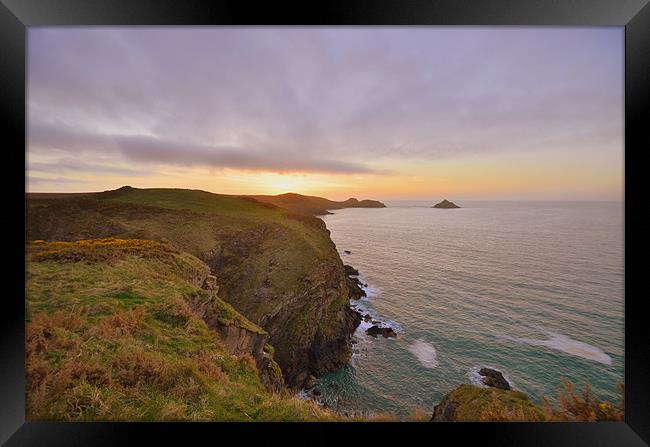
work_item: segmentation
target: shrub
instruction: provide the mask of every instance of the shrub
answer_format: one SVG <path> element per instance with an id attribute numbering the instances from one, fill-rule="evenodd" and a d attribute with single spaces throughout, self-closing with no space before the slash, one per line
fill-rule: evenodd
<path id="1" fill-rule="evenodd" d="M 558 392 L 557 406 L 552 401 L 544 396 L 543 399 L 545 412 L 549 420 L 560 421 L 586 421 L 590 422 L 599 421 L 624 421 L 624 384 L 619 384 L 619 390 L 621 397 L 620 401 L 617 405 L 607 401 L 600 401 L 594 394 L 589 384 L 584 385 L 582 392 L 577 392 L 572 382 L 567 379 L 562 379 L 562 387 Z"/>

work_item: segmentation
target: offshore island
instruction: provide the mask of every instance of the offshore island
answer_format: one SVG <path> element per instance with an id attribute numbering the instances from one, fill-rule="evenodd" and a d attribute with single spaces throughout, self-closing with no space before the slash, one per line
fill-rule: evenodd
<path id="1" fill-rule="evenodd" d="M 452 202 L 449 201 L 445 199 L 444 200 L 432 206 L 432 208 L 447 209 L 454 209 L 461 208 L 461 207 Z"/>

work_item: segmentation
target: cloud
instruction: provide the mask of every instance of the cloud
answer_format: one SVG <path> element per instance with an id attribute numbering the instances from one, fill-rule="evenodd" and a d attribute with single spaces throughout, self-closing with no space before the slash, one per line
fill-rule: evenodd
<path id="1" fill-rule="evenodd" d="M 30 127 L 29 144 L 34 149 L 54 149 L 75 154 L 112 152 L 123 156 L 128 160 L 157 165 L 173 165 L 191 167 L 227 168 L 247 170 L 267 171 L 281 173 L 301 172 L 343 174 L 375 173 L 375 171 L 361 164 L 342 161 L 308 157 L 297 155 L 292 157 L 280 148 L 276 150 L 267 149 L 263 151 L 246 148 L 209 146 L 165 139 L 153 136 L 135 135 L 115 135 L 95 134 L 68 129 L 47 124 L 34 124 Z M 61 159 L 54 163 L 29 163 L 29 169 L 35 171 L 55 172 L 76 171 L 115 173 L 127 175 L 144 175 L 144 172 L 114 166 L 85 163 L 67 158 Z"/>
<path id="2" fill-rule="evenodd" d="M 28 151 L 43 156 L 57 152 L 72 154 L 91 166 L 99 154 L 112 154 L 115 166 L 145 162 L 149 168 L 160 165 L 195 166 L 259 171 L 352 174 L 383 174 L 395 161 L 410 160 L 414 162 L 462 157 L 468 154 L 492 155 L 510 151 L 622 150 L 623 108 L 623 32 L 615 28 L 222 28 L 83 28 L 33 28 L 28 31 Z"/>
<path id="3" fill-rule="evenodd" d="M 86 180 L 77 179 L 73 179 L 65 177 L 54 177 L 56 178 L 48 177 L 43 177 L 31 175 L 27 177 L 27 183 L 32 185 L 49 184 L 77 184 L 90 183 Z"/>
<path id="4" fill-rule="evenodd" d="M 88 163 L 78 160 L 78 159 L 65 158 L 60 158 L 55 161 L 47 162 L 28 162 L 28 168 L 30 172 L 56 173 L 59 174 L 71 173 L 100 174 L 115 174 L 127 176 L 146 176 L 149 172 L 135 170 L 123 167 L 106 164 Z"/>

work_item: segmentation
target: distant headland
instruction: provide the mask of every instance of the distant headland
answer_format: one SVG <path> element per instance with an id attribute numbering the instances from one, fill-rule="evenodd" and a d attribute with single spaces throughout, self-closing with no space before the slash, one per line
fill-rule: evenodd
<path id="1" fill-rule="evenodd" d="M 438 203 L 431 207 L 433 208 L 450 209 L 461 208 L 461 207 L 452 202 L 449 201 L 445 199 L 444 200 Z"/>
<path id="2" fill-rule="evenodd" d="M 350 198 L 344 201 L 334 201 L 319 197 L 313 196 L 307 196 L 295 193 L 287 193 L 278 195 L 251 195 L 247 196 L 262 202 L 271 204 L 296 212 L 313 215 L 324 215 L 331 214 L 328 210 L 348 208 L 384 208 L 387 206 L 380 201 L 372 200 L 359 200 L 355 198 Z"/>

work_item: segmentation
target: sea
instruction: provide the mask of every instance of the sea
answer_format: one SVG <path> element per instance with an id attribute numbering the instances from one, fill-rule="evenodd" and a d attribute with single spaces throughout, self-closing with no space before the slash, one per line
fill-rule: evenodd
<path id="1" fill-rule="evenodd" d="M 374 323 L 363 322 L 354 335 L 353 355 L 349 365 L 317 379 L 322 403 L 343 413 L 361 415 L 389 413 L 406 419 L 417 410 L 430 412 L 445 394 L 463 382 L 483 386 L 478 370 L 485 366 L 500 370 L 513 388 L 527 393 L 538 404 L 544 396 L 555 399 L 565 377 L 579 388 L 588 383 L 598 397 L 615 402 L 620 400 L 619 385 L 624 379 L 624 206 L 622 202 L 517 202 L 455 201 L 461 209 L 434 209 L 431 201 L 388 201 L 383 209 L 350 208 L 322 217 L 344 262 L 358 269 L 368 297 L 350 302 L 359 311 L 396 330 L 397 338 L 371 337 L 364 332 Z"/>

